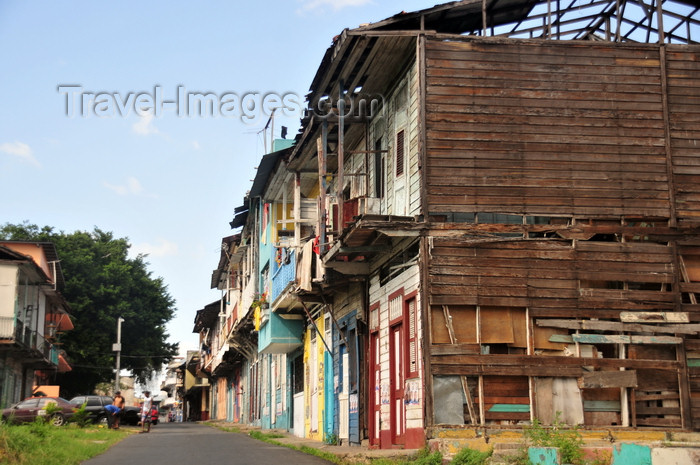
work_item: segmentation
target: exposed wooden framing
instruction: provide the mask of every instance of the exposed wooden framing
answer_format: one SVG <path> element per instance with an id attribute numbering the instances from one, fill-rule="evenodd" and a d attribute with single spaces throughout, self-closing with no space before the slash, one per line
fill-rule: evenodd
<path id="1" fill-rule="evenodd" d="M 294 224 L 294 247 L 301 247 L 301 173 L 295 170 L 294 175 L 294 189 L 293 200 L 294 204 L 293 206 Z"/>
<path id="2" fill-rule="evenodd" d="M 666 170 L 668 178 L 668 186 L 670 213 L 669 225 L 675 228 L 677 224 L 676 203 L 676 191 L 674 182 L 673 165 L 673 154 L 671 144 L 670 115 L 669 112 L 668 89 L 668 82 L 666 56 L 666 50 L 663 46 L 659 48 L 659 65 L 661 76 L 661 93 L 663 116 L 663 123 L 665 135 L 664 142 L 666 157 Z M 664 33 L 660 33 L 661 38 Z"/>
<path id="3" fill-rule="evenodd" d="M 635 371 L 596 371 L 594 372 L 584 372 L 582 377 L 579 381 L 579 387 L 588 389 L 611 388 L 637 388 L 637 376 Z"/>
<path id="4" fill-rule="evenodd" d="M 506 367 L 510 368 L 520 366 L 527 368 L 544 367 L 554 367 L 563 370 L 568 367 L 579 369 L 584 366 L 588 366 L 596 368 L 611 368 L 618 369 L 622 367 L 632 369 L 650 369 L 675 372 L 681 367 L 682 363 L 677 361 L 663 360 L 648 360 L 578 357 L 554 356 L 537 356 L 488 354 L 484 355 L 454 355 L 432 356 L 432 363 L 433 367 L 440 366 L 455 369 L 460 366 L 483 366 L 487 371 L 496 367 Z"/>
<path id="5" fill-rule="evenodd" d="M 477 420 L 475 416 L 474 407 L 466 376 L 460 376 L 462 388 L 467 404 L 471 424 L 477 424 Z M 452 317 L 449 311 L 449 307 L 447 305 L 443 305 L 443 312 L 451 344 L 458 344 L 452 323 Z"/>
<path id="6" fill-rule="evenodd" d="M 684 282 L 689 283 L 690 281 L 683 257 L 679 253 L 678 259 L 681 276 Z M 689 298 L 692 304 L 698 304 L 697 298 L 695 292 L 689 292 Z"/>
<path id="7" fill-rule="evenodd" d="M 299 299 L 300 304 L 303 308 L 308 319 L 311 323 L 316 331 L 316 338 L 320 338 L 329 354 L 333 354 L 333 352 L 325 340 L 323 336 L 324 335 L 319 329 L 315 321 L 306 305 L 303 300 Z"/>
<path id="8" fill-rule="evenodd" d="M 670 322 L 673 323 L 690 323 L 689 314 L 686 312 L 620 312 L 620 320 L 623 322 L 631 322 L 638 323 L 636 322 L 649 323 L 653 322 L 664 323 Z"/>
<path id="9" fill-rule="evenodd" d="M 418 96 L 419 100 L 418 131 L 419 132 L 418 141 L 419 171 L 421 172 L 420 181 L 420 193 L 421 211 L 425 213 L 429 211 L 428 209 L 427 180 L 425 174 L 427 166 L 426 121 L 426 93 L 427 85 L 426 81 L 427 77 L 426 66 L 426 39 L 425 35 L 420 35 L 417 40 L 417 49 L 416 54 L 418 66 Z"/>
<path id="10" fill-rule="evenodd" d="M 317 234 L 319 238 L 319 246 L 322 252 L 326 250 L 326 220 L 327 216 L 326 205 L 326 183 L 327 161 L 326 157 L 328 130 L 328 122 L 323 120 L 322 127 L 322 134 L 317 140 L 318 171 L 319 181 L 319 201 Z"/>
<path id="11" fill-rule="evenodd" d="M 365 262 L 353 262 L 333 261 L 325 262 L 325 267 L 335 270 L 342 274 L 349 275 L 368 275 L 370 272 L 370 267 L 369 263 Z"/>
<path id="12" fill-rule="evenodd" d="M 481 425 L 485 425 L 486 422 L 485 417 L 485 406 L 483 401 L 484 395 L 484 381 L 483 377 L 481 373 L 476 372 L 476 370 L 466 370 L 471 374 L 478 374 L 478 384 L 479 406 L 479 416 Z"/>
<path id="13" fill-rule="evenodd" d="M 665 336 L 639 336 L 617 335 L 585 334 L 574 334 L 572 335 L 554 335 L 550 337 L 550 341 L 555 342 L 571 343 L 572 342 L 586 344 L 681 344 L 683 339 L 679 337 Z"/>
<path id="14" fill-rule="evenodd" d="M 679 344 L 676 348 L 676 361 L 680 366 L 678 373 L 679 398 L 680 405 L 682 428 L 692 428 L 692 424 L 691 395 L 689 380 L 687 358 L 685 348 L 683 344 Z"/>
<path id="15" fill-rule="evenodd" d="M 421 317 L 422 327 L 425 328 L 424 334 L 428 335 L 432 334 L 432 323 L 430 315 L 429 296 L 431 291 L 430 286 L 428 260 L 430 253 L 428 237 L 421 237 L 419 240 L 420 256 L 419 254 L 421 264 L 420 269 L 422 285 L 420 302 L 421 306 Z M 431 354 L 429 347 L 430 336 L 423 338 L 423 363 L 425 375 L 423 377 L 424 407 L 423 414 L 426 427 L 432 427 L 434 424 L 433 381 L 432 377 Z"/>
<path id="16" fill-rule="evenodd" d="M 379 37 L 413 37 L 417 36 L 421 34 L 433 34 L 437 32 L 434 30 L 427 30 L 423 31 L 417 30 L 392 30 L 388 31 L 376 30 L 369 31 L 350 31 L 349 36 Z"/>
<path id="17" fill-rule="evenodd" d="M 698 334 L 700 331 L 700 324 L 651 325 L 631 323 L 624 323 L 612 321 L 597 320 L 537 319 L 536 324 L 543 327 L 551 327 L 571 329 L 607 331 L 636 332 L 664 333 L 677 334 Z"/>
<path id="18" fill-rule="evenodd" d="M 339 79 L 338 86 L 338 104 L 339 116 L 338 127 L 337 166 L 336 189 L 337 215 L 338 225 L 334 225 L 339 235 L 344 230 L 344 198 L 343 194 L 344 186 L 344 163 L 345 127 L 345 113 L 344 94 L 343 81 Z"/>
<path id="19" fill-rule="evenodd" d="M 658 23 L 657 26 L 658 41 L 659 45 L 663 45 L 665 40 L 664 31 L 663 15 L 662 0 L 656 0 L 657 18 Z"/>
<path id="20" fill-rule="evenodd" d="M 347 151 L 346 149 L 345 153 L 350 154 L 365 154 L 384 153 L 388 153 L 388 150 L 372 150 L 368 148 L 365 150 L 355 150 Z"/>
<path id="21" fill-rule="evenodd" d="M 574 378 L 578 378 L 582 376 L 583 370 L 579 367 L 565 366 L 567 367 L 558 367 L 554 365 L 536 365 L 532 366 L 510 365 L 446 365 L 433 363 L 430 373 L 436 375 L 469 376 L 479 376 L 479 399 L 482 399 L 484 395 L 484 376 L 506 376 Z M 484 403 L 480 401 L 479 404 L 481 424 L 485 424 L 485 414 Z"/>
<path id="22" fill-rule="evenodd" d="M 620 386 L 620 406 L 621 404 L 620 413 L 622 426 L 628 427 L 630 423 L 630 415 L 629 402 L 628 391 L 627 386 Z M 618 347 L 619 355 L 621 359 L 627 358 L 627 353 L 625 345 L 621 343 Z M 619 368 L 619 373 L 628 373 L 623 366 Z M 634 382 L 636 388 L 636 378 Z"/>
<path id="23" fill-rule="evenodd" d="M 533 321 L 531 317 L 529 308 L 525 308 L 526 337 L 527 339 L 526 355 L 530 356 L 534 354 L 534 349 L 535 345 L 534 336 Z M 528 384 L 530 408 L 530 421 L 535 421 L 535 413 L 537 410 L 537 405 L 535 384 L 535 380 L 532 375 L 528 375 Z"/>

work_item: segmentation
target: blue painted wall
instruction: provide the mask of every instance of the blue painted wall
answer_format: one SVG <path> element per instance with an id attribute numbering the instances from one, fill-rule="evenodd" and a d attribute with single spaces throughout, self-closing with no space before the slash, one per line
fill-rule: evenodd
<path id="1" fill-rule="evenodd" d="M 352 443 L 360 443 L 359 424 L 359 413 L 360 359 L 359 338 L 357 334 L 357 311 L 354 311 L 337 320 L 341 330 L 345 332 L 347 339 L 353 335 L 356 349 L 355 365 L 352 370 L 348 370 L 350 378 L 354 375 L 355 380 L 348 380 L 355 389 L 348 388 L 348 392 L 350 399 L 348 417 L 349 423 L 348 427 L 349 441 Z M 343 369 L 342 362 L 344 353 L 348 353 L 348 346 L 340 339 L 340 331 L 334 331 L 333 340 L 333 350 L 334 354 L 333 365 L 338 376 L 338 386 L 334 393 L 334 405 L 335 409 L 333 429 L 336 436 L 340 431 L 339 419 L 339 403 L 338 394 L 343 390 L 343 382 L 342 377 Z M 350 356 L 347 362 L 352 363 Z"/>

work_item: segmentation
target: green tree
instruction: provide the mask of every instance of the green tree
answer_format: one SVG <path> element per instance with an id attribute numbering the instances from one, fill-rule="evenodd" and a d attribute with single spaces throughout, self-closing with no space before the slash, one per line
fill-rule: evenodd
<path id="1" fill-rule="evenodd" d="M 57 232 L 50 226 L 41 227 L 25 222 L 21 224 L 5 224 L 0 230 L 0 238 L 7 240 L 49 241 L 55 243 L 65 280 L 65 287 L 61 292 L 70 305 L 74 329 L 62 335 L 60 341 L 70 360 L 72 371 L 59 375 L 57 381 L 66 397 L 88 392 L 101 382 L 108 382 L 114 379 L 115 354 L 111 345 L 116 342 L 117 320 L 120 316 L 125 320 L 122 326 L 122 350 L 121 367 L 132 371 L 139 380 L 143 381 L 177 354 L 177 344 L 168 343 L 165 325 L 174 315 L 175 303 L 161 277 L 152 277 L 142 254 L 132 259 L 128 255 L 130 245 L 127 238 L 114 238 L 113 234 L 96 228 L 92 232 L 76 231 L 72 233 Z"/>

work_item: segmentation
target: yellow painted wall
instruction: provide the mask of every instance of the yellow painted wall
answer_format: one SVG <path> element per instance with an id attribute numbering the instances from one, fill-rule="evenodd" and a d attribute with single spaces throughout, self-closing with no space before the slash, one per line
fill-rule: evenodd
<path id="1" fill-rule="evenodd" d="M 324 397 L 324 357 L 325 347 L 321 338 L 325 332 L 323 315 L 315 320 L 318 330 L 316 337 L 316 350 L 315 379 L 311 380 L 310 376 L 311 371 L 310 362 L 312 360 L 311 351 L 311 333 L 313 326 L 308 327 L 304 336 L 304 355 L 305 377 L 304 395 L 305 409 L 305 419 L 304 417 L 305 431 L 304 436 L 310 438 L 317 440 L 323 440 Z M 311 418 L 313 391 L 315 388 L 317 392 L 316 406 L 318 414 L 315 431 L 311 432 Z"/>

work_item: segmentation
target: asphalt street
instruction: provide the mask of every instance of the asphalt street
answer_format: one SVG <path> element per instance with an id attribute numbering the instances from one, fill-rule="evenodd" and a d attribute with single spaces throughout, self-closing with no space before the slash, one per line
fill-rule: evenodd
<path id="1" fill-rule="evenodd" d="M 189 464 L 195 465 L 203 463 L 213 464 L 268 465 L 290 464 L 299 465 L 327 465 L 331 463 L 320 458 L 283 447 L 269 444 L 252 438 L 244 434 L 224 432 L 213 427 L 195 423 L 161 423 L 151 429 L 149 434 L 132 434 L 103 454 L 83 462 L 82 465 L 166 465 Z"/>

